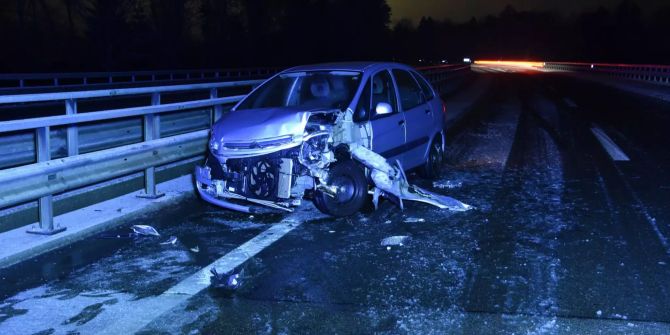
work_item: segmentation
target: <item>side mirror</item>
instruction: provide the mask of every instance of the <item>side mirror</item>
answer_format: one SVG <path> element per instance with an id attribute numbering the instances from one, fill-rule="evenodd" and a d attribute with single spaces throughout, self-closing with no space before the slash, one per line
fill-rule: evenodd
<path id="1" fill-rule="evenodd" d="M 392 108 L 390 104 L 383 102 L 381 102 L 376 105 L 375 112 L 376 115 L 383 115 L 390 114 L 393 112 Z"/>

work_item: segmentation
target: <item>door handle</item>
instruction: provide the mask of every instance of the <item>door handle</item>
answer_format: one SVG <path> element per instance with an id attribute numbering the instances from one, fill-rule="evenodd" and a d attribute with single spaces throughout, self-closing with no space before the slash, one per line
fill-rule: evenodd
<path id="1" fill-rule="evenodd" d="M 398 125 L 400 126 L 404 126 L 405 124 L 405 120 L 400 120 L 402 121 L 398 121 Z"/>

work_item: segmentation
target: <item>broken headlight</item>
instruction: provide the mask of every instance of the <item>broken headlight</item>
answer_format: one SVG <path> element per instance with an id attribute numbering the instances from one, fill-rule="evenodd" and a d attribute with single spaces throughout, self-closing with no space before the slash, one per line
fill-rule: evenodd
<path id="1" fill-rule="evenodd" d="M 217 153 L 220 147 L 220 142 L 217 140 L 216 140 L 215 136 L 211 136 L 209 144 L 209 146 L 212 152 Z"/>
<path id="2" fill-rule="evenodd" d="M 304 165 L 308 166 L 320 163 L 325 159 L 324 155 L 328 152 L 329 132 L 319 132 L 307 135 L 304 140 L 300 152 L 300 162 Z"/>

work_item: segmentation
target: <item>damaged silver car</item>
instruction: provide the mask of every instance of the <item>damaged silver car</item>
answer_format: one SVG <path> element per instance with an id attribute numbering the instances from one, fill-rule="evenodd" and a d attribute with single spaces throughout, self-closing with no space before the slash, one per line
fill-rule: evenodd
<path id="1" fill-rule="evenodd" d="M 393 63 L 340 63 L 296 67 L 277 74 L 259 86 L 213 125 L 209 147 L 210 153 L 204 166 L 196 167 L 196 186 L 201 197 L 210 203 L 233 210 L 254 213 L 270 210 L 291 211 L 309 198 L 320 211 L 333 216 L 348 216 L 360 210 L 368 200 L 377 207 L 380 197 L 385 197 L 403 207 L 403 201 L 418 201 L 457 211 L 467 210 L 471 207 L 454 199 L 427 191 L 408 183 L 405 171 L 418 168 L 429 179 L 439 175 L 444 155 L 444 104 L 426 79 L 411 67 Z"/>

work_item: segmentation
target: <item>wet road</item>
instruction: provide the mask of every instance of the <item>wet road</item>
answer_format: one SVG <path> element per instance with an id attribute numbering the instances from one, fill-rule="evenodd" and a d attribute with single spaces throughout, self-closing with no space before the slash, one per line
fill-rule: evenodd
<path id="1" fill-rule="evenodd" d="M 403 212 L 385 201 L 379 210 L 337 220 L 320 216 L 310 205 L 290 216 L 250 216 L 222 211 L 194 200 L 128 222 L 155 225 L 163 235 L 159 238 L 126 238 L 127 226 L 0 273 L 0 334 L 91 334 L 143 316 L 152 305 L 151 301 L 184 279 L 280 221 L 289 219 L 301 224 L 243 264 L 242 287 L 233 294 L 206 289 L 144 325 L 141 334 L 282 334 L 286 333 L 393 334 L 565 334 L 670 334 L 670 175 L 665 173 L 670 167 L 670 105 L 559 76 L 536 73 L 511 73 L 501 72 L 478 74 L 490 83 L 465 117 L 450 131 L 444 177 L 434 182 L 411 177 L 418 183 L 478 207 L 466 213 L 449 213 L 426 205 L 412 204 Z M 592 132 L 601 128 L 631 161 L 614 161 Z M 380 240 L 393 235 L 406 235 L 410 238 L 403 246 L 383 247 Z M 179 238 L 176 244 L 161 245 L 170 235 Z"/>

